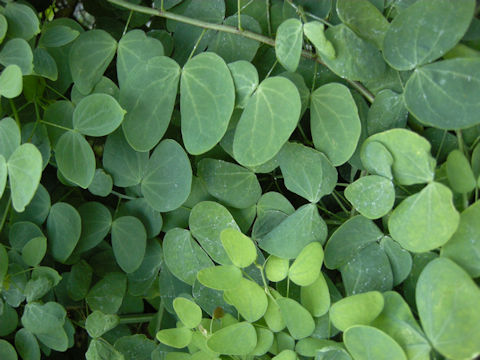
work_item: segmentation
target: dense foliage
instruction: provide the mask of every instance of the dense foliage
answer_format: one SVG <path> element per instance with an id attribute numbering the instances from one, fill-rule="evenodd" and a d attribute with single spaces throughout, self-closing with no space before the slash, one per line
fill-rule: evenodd
<path id="1" fill-rule="evenodd" d="M 476 0 L 132 0 L 0 1 L 0 360 L 86 358 L 90 360 L 171 360 L 250 359 L 383 360 L 474 359 L 480 352 L 480 200 L 480 25 Z"/>

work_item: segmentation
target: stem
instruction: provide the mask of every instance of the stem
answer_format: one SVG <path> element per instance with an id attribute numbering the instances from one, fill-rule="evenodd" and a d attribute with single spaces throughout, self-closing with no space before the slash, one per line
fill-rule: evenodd
<path id="1" fill-rule="evenodd" d="M 201 33 L 196 42 L 187 60 L 187 61 L 191 59 L 197 49 L 200 42 L 204 36 L 206 32 L 206 29 L 203 29 L 202 33 Z"/>
<path id="2" fill-rule="evenodd" d="M 345 213 L 349 213 L 349 212 L 343 204 L 340 199 L 335 193 L 336 192 L 332 192 L 332 194 L 331 194 L 341 208 Z"/>
<path id="3" fill-rule="evenodd" d="M 438 161 L 438 159 L 444 144 L 446 138 L 447 130 L 444 130 L 444 131 L 441 142 L 439 146 L 438 150 L 435 157 L 435 160 Z"/>
<path id="4" fill-rule="evenodd" d="M 125 35 L 128 29 L 132 16 L 134 11 L 132 10 L 131 10 L 128 17 L 126 24 L 123 31 L 123 35 Z"/>
<path id="5" fill-rule="evenodd" d="M 305 15 L 313 19 L 321 22 L 326 25 L 332 27 L 330 26 L 334 26 L 326 20 L 315 15 L 309 12 L 307 12 L 302 9 L 300 10 L 298 6 L 293 3 L 292 0 L 287 0 L 287 3 L 294 8 L 297 12 L 297 13 L 301 13 L 300 12 L 305 16 Z"/>
<path id="6" fill-rule="evenodd" d="M 58 91 L 54 88 L 47 84 L 46 83 L 46 88 L 50 90 L 65 100 L 71 102 L 71 100 L 69 99 L 64 95 Z"/>
<path id="7" fill-rule="evenodd" d="M 118 192 L 112 190 L 111 193 L 111 194 L 115 195 L 120 198 L 130 200 L 136 200 L 137 198 L 122 194 Z"/>
<path id="8" fill-rule="evenodd" d="M 268 37 L 257 33 L 246 30 L 241 30 L 235 27 L 221 24 L 215 24 L 177 14 L 144 6 L 132 4 L 125 0 L 107 0 L 108 2 L 130 10 L 154 16 L 162 17 L 195 26 L 242 36 L 268 45 L 274 47 L 275 43 L 274 39 Z M 358 91 L 371 103 L 373 102 L 374 98 L 373 94 L 361 84 L 355 81 L 345 79 L 349 84 Z M 325 66 L 325 65 L 317 55 L 307 50 L 302 50 L 302 56 L 317 62 Z M 319 17 L 317 20 L 321 21 Z M 306 15 L 310 16 L 307 12 Z M 324 23 L 326 21 L 322 19 Z M 332 24 L 326 24 L 330 26 Z"/>
<path id="9" fill-rule="evenodd" d="M 132 324 L 149 322 L 157 315 L 155 314 L 135 314 L 131 315 L 126 315 L 120 316 L 120 324 Z"/>
<path id="10" fill-rule="evenodd" d="M 241 32 L 243 30 L 241 24 L 241 0 L 237 0 L 237 7 L 238 11 L 237 9 L 238 16 L 237 14 L 238 22 L 238 28 Z"/>
<path id="11" fill-rule="evenodd" d="M 12 99 L 9 99 L 10 106 L 16 122 L 19 129 L 19 130 L 21 129 L 21 125 L 18 114 L 16 107 Z"/>
<path id="12" fill-rule="evenodd" d="M 270 6 L 270 0 L 266 0 L 266 10 L 267 24 L 268 36 L 271 37 L 272 35 L 271 21 Z"/>
<path id="13" fill-rule="evenodd" d="M 10 195 L 7 203 L 7 207 L 6 205 L 5 210 L 2 216 L 0 223 L 0 233 L 3 228 L 5 222 L 10 209 L 11 203 L 11 197 Z"/>
<path id="14" fill-rule="evenodd" d="M 464 154 L 465 154 L 465 152 L 463 138 L 461 130 L 456 130 L 456 135 L 457 137 L 459 150 Z"/>
<path id="15" fill-rule="evenodd" d="M 275 60 L 275 61 L 270 69 L 266 75 L 265 79 L 266 77 L 267 79 L 275 68 L 278 62 L 278 60 Z"/>
<path id="16" fill-rule="evenodd" d="M 44 120 L 40 120 L 40 122 L 50 126 L 54 127 L 67 131 L 71 131 L 74 130 L 60 125 L 49 122 Z"/>
<path id="17" fill-rule="evenodd" d="M 312 82 L 311 92 L 313 92 L 315 89 L 317 74 L 318 66 L 318 62 L 315 62 L 314 69 L 314 74 Z"/>

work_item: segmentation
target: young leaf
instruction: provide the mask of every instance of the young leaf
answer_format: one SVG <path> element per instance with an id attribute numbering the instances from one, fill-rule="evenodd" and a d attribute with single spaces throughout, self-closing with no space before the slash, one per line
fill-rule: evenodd
<path id="1" fill-rule="evenodd" d="M 177 297 L 177 298 L 173 300 L 173 305 L 175 312 L 179 318 L 182 323 L 188 328 L 196 328 L 200 324 L 202 317 L 202 313 L 201 309 L 198 305 L 191 301 L 185 298 L 181 297 Z"/>
<path id="2" fill-rule="evenodd" d="M 236 308 L 241 316 L 248 322 L 254 322 L 261 318 L 265 313 L 267 309 L 268 303 L 266 294 L 263 288 L 253 281 L 242 278 L 234 283 L 238 285 L 224 292 L 224 299 Z"/>
<path id="3" fill-rule="evenodd" d="M 218 353 L 228 355 L 246 355 L 253 351 L 257 343 L 257 335 L 254 327 L 249 322 L 241 322 L 226 327 L 214 333 L 207 341 L 207 347 L 211 350 Z"/>
<path id="4" fill-rule="evenodd" d="M 325 58 L 334 59 L 336 55 L 335 50 L 331 42 L 327 40 L 324 31 L 324 26 L 322 22 L 316 21 L 305 23 L 303 28 L 304 34 L 312 43 L 314 45 L 317 52 L 322 54 Z"/>
<path id="5" fill-rule="evenodd" d="M 320 273 L 316 280 L 311 284 L 307 286 L 302 286 L 300 292 L 301 304 L 315 317 L 319 317 L 327 313 L 327 312 L 330 307 L 330 295 L 329 291 L 328 286 L 322 273 Z"/>
<path id="6" fill-rule="evenodd" d="M 245 268 L 249 266 L 254 262 L 257 257 L 257 251 L 255 246 L 251 239 L 247 236 L 243 234 L 239 231 L 233 228 L 226 228 L 220 233 L 220 237 L 222 244 L 230 259 L 234 265 L 241 268 Z"/>
<path id="7" fill-rule="evenodd" d="M 22 258 L 25 263 L 30 266 L 37 266 L 41 261 L 45 255 L 47 250 L 47 239 L 41 235 L 40 237 L 36 237 L 31 239 L 30 241 L 26 243 L 22 250 Z"/>
<path id="8" fill-rule="evenodd" d="M 404 249 L 396 242 L 389 237 L 385 235 L 380 242 L 381 247 L 387 256 L 390 263 L 392 269 L 393 281 L 393 286 L 396 286 L 403 282 L 408 276 L 412 269 L 412 256 L 408 251 Z"/>
<path id="9" fill-rule="evenodd" d="M 312 284 L 320 276 L 320 269 L 323 262 L 324 253 L 321 244 L 318 242 L 312 242 L 304 247 L 290 267 L 288 274 L 289 279 L 299 286 L 307 286 Z"/>
<path id="10" fill-rule="evenodd" d="M 118 264 L 123 271 L 127 273 L 131 273 L 139 268 L 145 256 L 146 242 L 147 238 L 145 229 L 140 220 L 132 216 L 123 216 L 114 220 L 112 224 L 112 246 L 115 257 Z"/>
<path id="11" fill-rule="evenodd" d="M 238 284 L 242 279 L 242 275 L 241 270 L 236 267 L 232 265 L 220 265 L 218 266 L 213 266 L 202 269 L 198 271 L 197 276 L 198 281 L 203 285 L 209 288 L 217 290 L 230 290 L 236 288 Z"/>
<path id="12" fill-rule="evenodd" d="M 22 77 L 22 72 L 19 66 L 14 64 L 10 64 L 4 69 L 0 75 L 0 96 L 2 96 L 10 99 L 14 98 L 18 96 L 22 93 L 23 86 Z"/>
<path id="13" fill-rule="evenodd" d="M 270 281 L 277 282 L 281 281 L 287 277 L 289 268 L 289 260 L 274 256 L 275 255 L 270 255 L 267 260 L 265 266 L 265 275 Z"/>
<path id="14" fill-rule="evenodd" d="M 282 316 L 289 331 L 293 338 L 298 340 L 309 336 L 314 332 L 315 324 L 311 315 L 306 309 L 293 299 L 280 297 L 276 300 L 281 312 Z"/>
<path id="15" fill-rule="evenodd" d="M 164 344 L 174 348 L 180 349 L 186 347 L 191 342 L 192 338 L 192 330 L 185 328 L 172 328 L 170 329 L 164 329 L 157 332 L 156 336 L 157 340 Z"/>
<path id="16" fill-rule="evenodd" d="M 276 56 L 280 64 L 287 70 L 291 72 L 295 72 L 299 63 L 301 54 L 303 39 L 303 26 L 301 21 L 295 18 L 291 18 L 281 23 L 276 32 L 275 47 Z"/>
<path id="17" fill-rule="evenodd" d="M 236 107 L 240 108 L 244 108 L 247 104 L 248 100 L 257 87 L 259 83 L 259 78 L 257 70 L 250 62 L 242 60 L 227 64 L 230 71 L 234 82 L 235 88 Z"/>

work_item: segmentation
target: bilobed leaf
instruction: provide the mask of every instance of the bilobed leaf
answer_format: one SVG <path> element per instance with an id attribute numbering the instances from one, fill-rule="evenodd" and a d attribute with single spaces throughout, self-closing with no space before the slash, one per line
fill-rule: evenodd
<path id="1" fill-rule="evenodd" d="M 335 50 L 331 42 L 327 40 L 324 31 L 324 24 L 318 21 L 310 21 L 312 22 L 305 23 L 303 27 L 304 34 L 312 43 L 314 45 L 317 52 L 328 58 L 333 59 L 335 58 L 336 54 Z"/>
<path id="2" fill-rule="evenodd" d="M 13 208 L 18 212 L 23 212 L 25 208 L 30 202 L 35 194 L 39 184 L 42 172 L 42 157 L 40 152 L 34 144 L 27 143 L 17 147 L 8 160 L 7 163 Z"/>
<path id="3" fill-rule="evenodd" d="M 350 92 L 347 87 L 338 83 L 331 83 L 321 87 L 312 93 L 311 102 L 311 126 L 312 136 L 316 149 L 325 153 L 334 166 L 338 166 L 348 161 L 353 154 L 357 146 L 361 131 L 361 125 L 358 113 L 357 107 Z"/>
<path id="4" fill-rule="evenodd" d="M 301 21 L 295 18 L 291 18 L 281 23 L 276 32 L 275 47 L 276 56 L 281 65 L 288 71 L 293 72 L 297 69 L 300 59 L 303 40 L 303 26 Z"/>
<path id="5" fill-rule="evenodd" d="M 36 14 L 32 8 L 24 4 L 11 2 L 6 5 L 2 12 L 8 22 L 8 27 L 7 36 L 14 38 L 18 37 L 26 40 L 30 40 L 34 36 L 40 32 L 40 24 Z"/>
<path id="6" fill-rule="evenodd" d="M 419 192 L 406 198 L 395 208 L 390 217 L 388 223 L 389 228 L 392 238 L 398 242 L 404 248 L 409 251 L 416 252 L 425 252 L 436 248 L 446 243 L 454 233 L 459 225 L 460 217 L 452 202 L 452 193 L 450 189 L 440 183 L 432 182 Z"/>
<path id="7" fill-rule="evenodd" d="M 404 95 L 406 107 L 421 123 L 443 129 L 464 129 L 479 124 L 479 120 L 473 114 L 479 111 L 480 105 L 479 101 L 480 81 L 480 59 L 472 58 L 459 58 L 437 62 L 417 68 L 407 82 Z"/>
<path id="8" fill-rule="evenodd" d="M 203 285 L 209 288 L 217 290 L 230 290 L 235 288 L 242 279 L 242 275 L 241 270 L 236 267 L 232 265 L 221 265 L 217 266 L 212 266 L 202 269 L 198 272 L 197 277 L 198 281 Z"/>
<path id="9" fill-rule="evenodd" d="M 127 112 L 122 126 L 125 137 L 129 144 L 137 151 L 145 152 L 152 149 L 162 138 L 169 124 L 176 98 L 180 73 L 180 68 L 176 62 L 169 58 L 161 56 L 152 58 L 147 61 L 135 62 L 129 70 L 124 82 L 120 88 L 120 103 Z"/>
<path id="10" fill-rule="evenodd" d="M 289 298 L 285 298 L 281 297 L 276 300 L 281 312 L 282 316 L 289 331 L 293 338 L 298 340 L 309 336 L 313 333 L 315 326 L 314 320 L 308 311 L 304 307 L 294 300 Z"/>
<path id="11" fill-rule="evenodd" d="M 146 200 L 153 209 L 162 212 L 170 211 L 176 209 L 187 200 L 191 190 L 192 174 L 191 166 L 188 158 L 182 147 L 176 141 L 169 139 L 165 139 L 155 149 L 150 157 L 145 170 L 145 174 L 141 183 L 141 190 Z"/>
<path id="12" fill-rule="evenodd" d="M 322 196 L 329 194 L 333 191 L 337 181 L 337 171 L 323 153 L 300 144 L 290 142 L 284 145 L 279 155 L 279 161 L 286 188 L 303 197 L 312 203 L 316 203 L 320 200 Z"/>
<path id="13" fill-rule="evenodd" d="M 275 156 L 293 132 L 298 122 L 301 108 L 300 96 L 296 87 L 291 81 L 283 77 L 271 77 L 262 81 L 248 101 L 236 128 L 233 143 L 234 159 L 244 166 L 255 166 L 263 164 Z"/>
<path id="14" fill-rule="evenodd" d="M 54 259 L 60 262 L 66 261 L 74 249 L 80 237 L 81 229 L 81 219 L 77 210 L 69 204 L 62 202 L 58 202 L 51 207 L 47 222 L 47 228 L 49 245 L 49 249 Z"/>
<path id="15" fill-rule="evenodd" d="M 478 287 L 466 272 L 449 259 L 440 258 L 430 262 L 424 269 L 419 277 L 416 289 L 416 301 L 419 315 L 424 331 L 435 349 L 447 358 L 456 359 L 462 359 L 473 358 L 480 353 L 480 313 L 477 306 L 480 300 L 480 291 Z"/>
<path id="16" fill-rule="evenodd" d="M 433 3 L 428 0 L 419 0 L 395 17 L 385 36 L 383 50 L 386 61 L 397 70 L 409 70 L 437 59 L 443 55 L 449 50 L 460 40 L 467 30 L 472 18 L 476 2 L 472 0 L 462 0 L 454 2 L 443 0 Z M 413 27 L 414 25 L 416 31 L 412 31 Z"/>
<path id="17" fill-rule="evenodd" d="M 108 94 L 99 94 L 90 95 L 82 99 L 75 108 L 73 115 L 73 128 L 84 135 L 98 137 L 107 135 L 113 132 L 122 123 L 125 112 L 114 98 Z"/>
<path id="18" fill-rule="evenodd" d="M 183 141 L 188 152 L 195 155 L 203 153 L 209 150 L 219 142 L 225 133 L 234 107 L 235 97 L 235 91 L 232 77 L 228 68 L 224 61 L 216 54 L 207 52 L 198 55 L 187 61 L 183 69 L 181 78 L 180 93 L 181 129 Z"/>
<path id="19" fill-rule="evenodd" d="M 384 305 L 384 299 L 381 293 L 376 291 L 372 291 L 347 297 L 333 304 L 329 313 L 332 324 L 339 330 L 344 331 L 354 325 L 368 325 L 382 312 Z"/>
<path id="20" fill-rule="evenodd" d="M 23 88 L 22 77 L 22 72 L 19 66 L 15 64 L 11 64 L 4 69 L 0 75 L 0 96 L 8 98 L 14 98 L 21 94 Z"/>
<path id="21" fill-rule="evenodd" d="M 299 286 L 307 286 L 312 284 L 319 277 L 321 265 L 322 265 L 324 256 L 322 247 L 319 242 L 312 242 L 304 247 L 290 267 L 288 273 L 289 279 Z"/>
<path id="22" fill-rule="evenodd" d="M 117 42 L 110 34 L 103 30 L 96 29 L 82 33 L 72 45 L 69 55 L 69 63 L 73 80 L 78 89 L 83 94 L 89 94 L 93 88 L 103 75 L 114 56 L 117 48 Z"/>
<path id="23" fill-rule="evenodd" d="M 55 302 L 48 302 L 44 304 L 37 302 L 33 302 L 26 305 L 21 320 L 23 325 L 27 330 L 36 335 L 41 334 L 47 334 L 59 328 L 62 328 L 64 324 L 66 316 L 66 311 L 63 306 Z"/>
<path id="24" fill-rule="evenodd" d="M 253 281 L 243 278 L 236 282 L 236 286 L 233 288 L 224 292 L 224 299 L 236 308 L 241 316 L 248 322 L 254 322 L 261 318 L 265 314 L 268 305 L 267 296 L 263 288 Z"/>
<path id="25" fill-rule="evenodd" d="M 254 327 L 249 322 L 241 322 L 226 327 L 214 333 L 207 341 L 207 347 L 215 352 L 227 355 L 247 355 L 254 349 L 257 343 L 257 335 Z"/>
<path id="26" fill-rule="evenodd" d="M 79 186 L 86 189 L 92 182 L 95 172 L 95 156 L 93 151 L 86 139 L 79 133 L 75 131 L 66 131 L 60 138 L 55 148 L 55 157 L 59 170 L 66 179 Z"/>
<path id="27" fill-rule="evenodd" d="M 139 268 L 145 255 L 146 243 L 147 238 L 145 229 L 140 220 L 133 216 L 123 216 L 114 220 L 112 224 L 112 247 L 117 262 L 122 270 L 127 273 L 131 273 Z"/>
<path id="28" fill-rule="evenodd" d="M 220 233 L 220 237 L 222 244 L 228 255 L 233 264 L 241 268 L 245 268 L 252 264 L 255 260 L 257 256 L 257 251 L 255 246 L 252 240 L 241 232 L 233 228 L 226 228 Z"/>

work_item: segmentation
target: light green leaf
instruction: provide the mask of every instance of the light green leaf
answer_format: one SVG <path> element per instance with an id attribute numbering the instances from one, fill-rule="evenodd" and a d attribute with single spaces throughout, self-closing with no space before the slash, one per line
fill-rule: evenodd
<path id="1" fill-rule="evenodd" d="M 296 258 L 303 248 L 308 244 L 314 241 L 318 241 L 323 244 L 326 238 L 327 232 L 326 224 L 320 216 L 315 205 L 311 204 L 307 204 L 297 209 L 294 213 L 290 215 L 271 231 L 259 240 L 259 247 L 271 254 L 282 258 L 291 259 Z"/>
<path id="2" fill-rule="evenodd" d="M 303 26 L 301 21 L 295 18 L 291 18 L 281 23 L 277 30 L 275 42 L 275 50 L 278 61 L 285 69 L 291 72 L 295 72 L 299 63 L 301 54 L 303 39 Z"/>
<path id="3" fill-rule="evenodd" d="M 316 357 L 317 352 L 325 348 L 334 349 L 343 349 L 343 344 L 338 343 L 332 340 L 327 340 L 310 337 L 299 340 L 296 344 L 295 351 L 298 355 L 309 357 Z M 322 359 L 322 357 L 319 358 Z"/>
<path id="4" fill-rule="evenodd" d="M 112 272 L 107 274 L 91 288 L 86 297 L 86 301 L 88 305 L 93 311 L 97 310 L 102 312 L 105 314 L 114 314 L 119 310 L 126 292 L 127 284 L 126 276 L 122 273 Z"/>
<path id="5" fill-rule="evenodd" d="M 270 330 L 274 332 L 278 332 L 284 329 L 286 325 L 283 317 L 282 316 L 280 308 L 276 301 L 269 297 L 268 298 L 268 306 L 266 311 L 264 315 L 264 319 L 266 323 Z"/>
<path id="6" fill-rule="evenodd" d="M 43 46 L 49 48 L 57 47 L 61 47 L 70 43 L 76 39 L 80 34 L 80 32 L 68 26 L 64 25 L 47 26 L 40 38 L 39 43 Z"/>
<path id="7" fill-rule="evenodd" d="M 21 139 L 20 135 L 20 131 L 14 119 L 7 117 L 0 120 L 0 153 L 5 159 L 7 162 L 11 155 L 20 145 Z"/>
<path id="8" fill-rule="evenodd" d="M 36 237 L 31 239 L 28 243 L 26 243 L 22 250 L 22 258 L 25 263 L 30 266 L 34 266 L 38 265 L 46 254 L 47 246 L 47 239 L 41 235 L 40 237 Z"/>
<path id="9" fill-rule="evenodd" d="M 320 274 L 320 269 L 323 262 L 324 255 L 322 247 L 319 242 L 312 242 L 304 247 L 290 267 L 288 274 L 289 279 L 299 286 L 307 286 L 313 284 Z"/>
<path id="10" fill-rule="evenodd" d="M 16 332 L 15 337 L 15 346 L 19 354 L 23 360 L 40 360 L 41 356 L 39 344 L 38 344 L 37 340 L 33 334 L 24 328 L 23 328 Z"/>
<path id="11" fill-rule="evenodd" d="M 269 350 L 273 344 L 274 338 L 272 331 L 269 330 L 264 328 L 259 327 L 255 327 L 255 329 L 257 337 L 257 343 L 255 347 L 249 354 L 250 355 L 260 356 L 266 354 Z"/>
<path id="12" fill-rule="evenodd" d="M 208 256 L 192 238 L 189 231 L 183 229 L 175 228 L 167 232 L 163 241 L 164 261 L 174 276 L 192 286 L 197 277 L 197 273 L 202 269 L 212 266 L 213 264 Z"/>
<path id="13" fill-rule="evenodd" d="M 296 86 L 289 80 L 283 77 L 271 77 L 262 81 L 248 101 L 236 128 L 233 143 L 233 150 L 234 158 L 241 164 L 245 166 L 258 166 L 273 158 L 280 150 L 283 145 L 288 139 L 294 130 L 298 122 L 301 109 L 300 97 Z"/>
<path id="14" fill-rule="evenodd" d="M 226 302 L 234 306 L 245 320 L 249 322 L 254 322 L 260 319 L 266 312 L 268 304 L 267 296 L 263 288 L 253 281 L 242 278 L 234 283 L 237 285 L 232 289 L 224 291 L 224 298 Z"/>
<path id="15" fill-rule="evenodd" d="M 29 40 L 40 32 L 39 20 L 34 10 L 30 7 L 24 4 L 19 3 L 9 2 L 2 12 L 8 22 L 8 28 L 7 35 L 12 38 L 18 37 L 27 40 Z"/>
<path id="16" fill-rule="evenodd" d="M 240 60 L 227 65 L 230 71 L 234 82 L 235 88 L 236 107 L 241 108 L 245 107 L 250 97 L 259 84 L 259 79 L 257 70 L 254 65 L 247 61 Z"/>
<path id="17" fill-rule="evenodd" d="M 331 193 L 335 187 L 337 180 L 337 171 L 323 153 L 311 148 L 305 146 L 301 144 L 290 142 L 284 145 L 279 155 L 279 161 L 286 188 L 303 197 L 312 203 L 317 203 L 323 196 Z"/>
<path id="18" fill-rule="evenodd" d="M 452 194 L 449 188 L 437 182 L 432 182 L 419 192 L 406 198 L 395 208 L 388 221 L 388 225 L 392 238 L 398 242 L 404 248 L 409 251 L 416 252 L 427 252 L 445 244 L 455 232 L 458 226 L 460 220 L 460 216 L 453 204 L 452 199 Z"/>
<path id="19" fill-rule="evenodd" d="M 343 0 L 338 0 L 336 8 L 338 15 L 342 22 L 347 25 L 361 37 L 374 43 L 378 49 L 382 49 L 384 37 L 389 27 L 389 23 L 383 16 L 381 12 L 373 5 L 371 1 L 365 0 L 357 0 L 353 1 Z"/>
<path id="20" fill-rule="evenodd" d="M 131 216 L 123 216 L 114 220 L 112 224 L 112 246 L 116 261 L 122 270 L 127 273 L 131 273 L 139 268 L 145 255 L 146 243 L 147 238 L 145 229 L 141 221 L 135 217 Z"/>
<path id="21" fill-rule="evenodd" d="M 116 64 L 118 82 L 121 88 L 124 86 L 130 74 L 135 72 L 134 69 L 137 65 L 137 71 L 140 70 L 139 64 L 143 64 L 140 66 L 145 66 L 152 58 L 159 57 L 164 55 L 164 49 L 162 43 L 158 40 L 145 34 L 145 32 L 139 29 L 134 29 L 123 35 L 118 44 Z"/>
<path id="22" fill-rule="evenodd" d="M 85 327 L 89 335 L 93 338 L 98 338 L 108 331 L 116 327 L 120 323 L 120 318 L 116 315 L 109 314 L 105 314 L 100 311 L 96 310 L 89 314 L 85 322 Z"/>
<path id="23" fill-rule="evenodd" d="M 327 58 L 332 59 L 336 58 L 336 53 L 334 48 L 331 42 L 327 40 L 324 31 L 324 24 L 318 21 L 310 21 L 312 22 L 305 23 L 303 28 L 304 34 L 312 43 L 315 47 L 317 53 L 320 53 Z"/>
<path id="24" fill-rule="evenodd" d="M 198 170 L 198 176 L 205 182 L 208 192 L 226 205 L 241 209 L 249 207 L 255 204 L 261 196 L 261 188 L 256 176 L 253 172 L 238 165 L 221 160 L 205 158 L 200 161 L 197 166 Z"/>
<path id="25" fill-rule="evenodd" d="M 165 133 L 170 122 L 175 103 L 181 69 L 175 61 L 167 57 L 162 56 L 139 62 L 130 69 L 120 90 L 120 103 L 127 111 L 122 127 L 127 141 L 135 150 L 143 152 L 150 150 L 158 143 Z"/>
<path id="26" fill-rule="evenodd" d="M 344 331 L 354 325 L 369 325 L 382 312 L 384 305 L 384 299 L 381 293 L 377 291 L 373 291 L 347 297 L 333 304 L 329 313 L 332 324 L 339 330 Z"/>
<path id="27" fill-rule="evenodd" d="M 175 141 L 169 139 L 165 139 L 154 150 L 147 164 L 144 177 L 141 183 L 141 190 L 146 200 L 152 208 L 158 211 L 163 212 L 171 211 L 181 206 L 187 199 L 191 189 L 192 177 L 192 172 L 190 162 L 183 148 Z"/>
<path id="28" fill-rule="evenodd" d="M 474 176 L 473 171 L 466 157 L 462 151 L 455 149 L 449 153 L 446 163 L 446 171 L 449 184 L 453 191 L 460 193 L 467 193 L 475 189 L 476 184 L 476 180 Z"/>
<path id="29" fill-rule="evenodd" d="M 329 291 L 328 286 L 322 273 L 320 273 L 316 280 L 311 284 L 307 286 L 301 286 L 300 292 L 301 304 L 315 317 L 319 317 L 327 313 L 330 307 L 330 295 Z"/>
<path id="30" fill-rule="evenodd" d="M 3 339 L 0 339 L 0 357 L 4 360 L 17 360 L 18 358 L 17 354 L 14 347 L 7 341 Z"/>
<path id="31" fill-rule="evenodd" d="M 114 98 L 110 95 L 98 93 L 87 96 L 80 101 L 75 108 L 73 115 L 73 121 L 74 129 L 83 134 L 83 135 L 99 137 L 108 135 L 118 128 L 122 122 L 125 112 Z"/>
<path id="32" fill-rule="evenodd" d="M 280 297 L 276 300 L 281 312 L 282 316 L 289 331 L 291 335 L 294 339 L 300 339 L 305 338 L 309 336 L 313 333 L 315 326 L 313 319 L 309 312 L 301 305 L 293 299 Z"/>
<path id="33" fill-rule="evenodd" d="M 16 97 L 22 93 L 23 86 L 22 77 L 22 72 L 19 66 L 14 64 L 10 64 L 4 69 L 0 75 L 0 96 L 2 96 L 10 99 Z"/>
<path id="34" fill-rule="evenodd" d="M 58 202 L 51 207 L 47 222 L 47 228 L 49 244 L 49 248 L 55 260 L 61 262 L 65 262 L 73 251 L 80 237 L 81 229 L 81 219 L 77 210 L 69 204 L 62 202 Z"/>
<path id="35" fill-rule="evenodd" d="M 312 93 L 311 102 L 311 129 L 313 141 L 317 149 L 325 153 L 334 166 L 338 166 L 348 161 L 353 154 L 357 146 L 361 131 L 361 125 L 358 113 L 357 107 L 350 92 L 347 87 L 338 83 L 331 83 L 321 87 Z"/>
<path id="36" fill-rule="evenodd" d="M 27 143 L 18 147 L 9 158 L 7 163 L 13 208 L 18 212 L 23 212 L 25 208 L 30 202 L 35 194 L 39 184 L 42 172 L 42 156 L 38 149 L 33 144 Z"/>
<path id="37" fill-rule="evenodd" d="M 383 50 L 386 61 L 397 70 L 409 70 L 437 59 L 443 55 L 455 45 L 463 36 L 467 30 L 473 16 L 476 1 L 470 0 L 460 0 L 453 3 L 447 0 L 440 0 L 434 4 L 428 0 L 419 0 L 395 17 L 385 36 Z"/>
<path id="38" fill-rule="evenodd" d="M 69 63 L 72 77 L 75 84 L 79 91 L 83 94 L 89 94 L 94 87 L 100 80 L 115 54 L 117 47 L 117 42 L 110 34 L 103 30 L 96 29 L 82 33 L 73 44 L 69 53 Z"/>
<path id="39" fill-rule="evenodd" d="M 66 179 L 79 186 L 85 189 L 91 184 L 95 173 L 95 156 L 93 151 L 89 144 L 82 135 L 74 131 L 66 131 L 60 138 L 55 148 L 55 157 L 59 170 Z"/>
<path id="40" fill-rule="evenodd" d="M 355 360 L 407 360 L 407 357 L 401 347 L 389 336 L 383 332 L 375 328 L 369 326 L 357 325 L 346 330 L 343 336 L 345 345 L 348 350 Z M 373 347 L 372 344 L 376 344 Z"/>
<path id="41" fill-rule="evenodd" d="M 443 129 L 464 129 L 480 123 L 477 117 L 471 115 L 478 112 L 480 107 L 479 99 L 480 87 L 480 59 L 474 58 L 460 58 L 437 62 L 417 68 L 410 77 L 405 87 L 404 99 L 407 108 L 421 123 Z"/>
<path id="42" fill-rule="evenodd" d="M 271 359 L 280 360 L 295 360 L 297 359 L 297 355 L 295 352 L 295 351 L 289 349 L 285 349 L 281 351 Z"/>
<path id="43" fill-rule="evenodd" d="M 267 260 L 264 268 L 266 276 L 270 281 L 277 282 L 281 281 L 287 277 L 289 268 L 289 260 L 277 257 L 273 255 L 270 255 Z"/>
<path id="44" fill-rule="evenodd" d="M 332 59 L 331 54 L 320 52 L 320 56 L 327 67 L 340 77 L 358 81 L 367 81 L 376 79 L 382 77 L 386 69 L 386 65 L 380 52 L 373 44 L 360 38 L 349 28 L 343 24 L 329 27 L 325 33 L 327 40 L 331 42 L 336 52 L 336 57 Z"/>
<path id="45" fill-rule="evenodd" d="M 185 298 L 181 297 L 177 297 L 173 302 L 173 306 L 176 313 L 182 323 L 188 328 L 196 328 L 200 323 L 202 319 L 202 310 L 198 305 L 191 301 Z"/>
<path id="46" fill-rule="evenodd" d="M 192 337 L 192 330 L 185 328 L 173 328 L 161 330 L 156 334 L 156 338 L 162 343 L 171 347 L 180 349 L 185 347 L 191 343 Z"/>
<path id="47" fill-rule="evenodd" d="M 228 355 L 247 355 L 254 349 L 257 343 L 257 335 L 254 327 L 249 322 L 241 322 L 223 328 L 214 333 L 207 341 L 207 347 L 211 350 L 218 353 Z"/>
<path id="48" fill-rule="evenodd" d="M 241 268 L 245 268 L 249 266 L 256 260 L 257 256 L 257 251 L 255 246 L 252 240 L 247 236 L 242 233 L 236 229 L 232 228 L 225 228 L 220 234 L 220 239 L 225 250 L 230 259 L 234 265 Z"/>
<path id="49" fill-rule="evenodd" d="M 231 290 L 236 288 L 238 284 L 242 279 L 242 273 L 240 269 L 232 265 L 220 265 L 218 266 L 211 266 L 200 270 L 197 275 L 198 281 L 203 285 L 211 289 L 220 290 Z"/>
<path id="50" fill-rule="evenodd" d="M 435 349 L 447 358 L 456 359 L 464 359 L 473 358 L 480 353 L 480 313 L 477 306 L 480 301 L 480 291 L 475 283 L 466 272 L 450 260 L 445 258 L 440 258 L 432 261 L 426 266 L 419 277 L 416 289 L 416 301 L 419 315 L 424 331 Z"/>
<path id="51" fill-rule="evenodd" d="M 2 198 L 5 188 L 7 179 L 7 175 L 8 171 L 7 167 L 7 163 L 3 155 L 0 154 L 0 198 Z"/>
<path id="52" fill-rule="evenodd" d="M 393 207 L 395 200 L 395 192 L 393 183 L 388 179 L 382 176 L 374 175 L 368 175 L 360 178 L 346 187 L 344 192 L 345 196 L 360 214 L 369 219 L 375 219 L 380 218 L 387 214 Z"/>
<path id="53" fill-rule="evenodd" d="M 316 360 L 352 360 L 352 359 L 348 352 L 342 348 L 339 348 L 331 346 L 332 347 L 328 346 L 321 349 L 316 352 Z"/>
<path id="54" fill-rule="evenodd" d="M 183 69 L 181 78 L 180 93 L 181 129 L 183 141 L 188 152 L 194 155 L 201 154 L 209 150 L 219 142 L 225 133 L 234 107 L 235 99 L 235 90 L 233 80 L 229 70 L 224 61 L 216 54 L 207 52 L 198 55 L 187 61 Z"/>
<path id="55" fill-rule="evenodd" d="M 16 65 L 20 68 L 23 75 L 28 75 L 32 73 L 33 69 L 33 54 L 32 50 L 30 46 L 25 40 L 19 38 L 15 38 L 10 40 L 5 44 L 0 52 L 0 63 L 6 67 L 10 65 Z"/>

